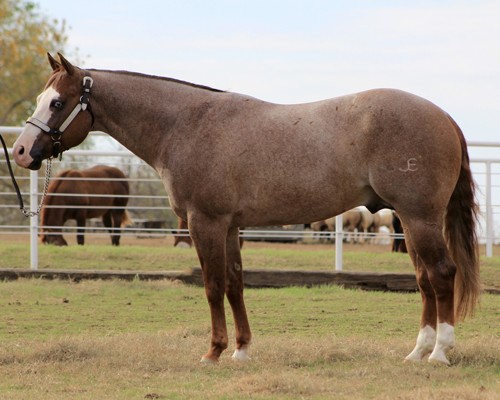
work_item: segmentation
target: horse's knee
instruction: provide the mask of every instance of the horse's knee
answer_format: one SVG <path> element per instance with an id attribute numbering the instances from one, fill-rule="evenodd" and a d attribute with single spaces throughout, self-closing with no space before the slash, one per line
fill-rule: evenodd
<path id="1" fill-rule="evenodd" d="M 423 265 L 417 268 L 417 278 L 425 290 L 430 290 L 429 283 L 437 294 L 444 290 L 448 290 L 453 287 L 456 271 L 456 267 L 450 256 L 444 240 L 441 236 L 436 236 L 430 240 L 426 239 L 423 243 L 414 240 L 414 236 L 412 234 L 412 243 L 419 259 Z"/>
<path id="2" fill-rule="evenodd" d="M 416 269 L 416 277 L 417 283 L 421 293 L 427 297 L 434 297 L 434 291 L 431 284 L 427 271 L 427 270 L 423 265 L 421 266 L 417 266 Z"/>
<path id="3" fill-rule="evenodd" d="M 420 260 L 422 260 L 426 266 L 431 265 L 437 265 L 444 262 L 444 264 L 449 264 L 448 260 L 450 260 L 448 249 L 442 232 L 442 225 L 435 223 L 430 223 L 422 221 L 418 221 L 412 223 L 407 226 L 407 233 L 409 237 L 411 250 L 416 253 Z"/>
<path id="4" fill-rule="evenodd" d="M 241 281 L 231 280 L 230 282 L 229 279 L 226 283 L 225 291 L 228 301 L 232 304 L 243 301 L 243 282 Z"/>
<path id="5" fill-rule="evenodd" d="M 205 286 L 205 291 L 207 300 L 210 305 L 215 305 L 219 306 L 224 304 L 224 300 L 225 292 L 224 283 L 217 280 L 206 279 Z"/>
<path id="6" fill-rule="evenodd" d="M 426 294 L 430 294 L 431 287 L 438 298 L 443 293 L 446 297 L 448 292 L 453 291 L 456 271 L 456 266 L 448 255 L 444 255 L 439 258 L 435 258 L 423 259 L 424 264 L 427 277 L 418 282 L 419 284 Z"/>

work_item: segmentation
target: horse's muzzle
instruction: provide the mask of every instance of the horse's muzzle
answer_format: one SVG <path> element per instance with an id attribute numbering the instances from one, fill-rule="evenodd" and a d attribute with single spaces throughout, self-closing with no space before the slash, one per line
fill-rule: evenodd
<path id="1" fill-rule="evenodd" d="M 50 138 L 46 135 L 42 135 L 42 132 L 38 129 L 29 125 L 28 125 L 15 142 L 13 146 L 13 157 L 15 162 L 20 166 L 32 170 L 36 170 L 40 169 L 43 160 L 52 156 L 52 147 Z"/>
<path id="2" fill-rule="evenodd" d="M 27 168 L 31 170 L 38 170 L 40 169 L 42 164 L 42 160 L 40 159 L 34 159 L 29 165 Z"/>
<path id="3" fill-rule="evenodd" d="M 23 146 L 15 146 L 13 150 L 13 154 L 15 162 L 20 166 L 32 170 L 37 170 L 41 168 L 43 157 L 39 154 L 35 154 L 34 156 L 30 154 L 25 154 L 25 150 Z"/>
<path id="4" fill-rule="evenodd" d="M 26 146 L 21 143 L 15 142 L 13 148 L 13 157 L 16 164 L 22 167 L 27 168 L 33 170 L 37 170 L 41 168 L 43 158 L 41 151 L 33 151 L 33 147 L 28 153 Z"/>
<path id="5" fill-rule="evenodd" d="M 29 151 L 29 155 L 32 159 L 32 162 L 28 165 L 28 169 L 33 170 L 37 170 L 41 168 L 42 162 L 45 157 L 44 156 L 42 147 L 35 144 L 36 145 L 33 145 L 30 152 Z"/>

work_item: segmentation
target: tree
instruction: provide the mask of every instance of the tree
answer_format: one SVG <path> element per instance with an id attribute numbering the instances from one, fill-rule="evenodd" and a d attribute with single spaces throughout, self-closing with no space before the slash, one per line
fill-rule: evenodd
<path id="1" fill-rule="evenodd" d="M 16 126 L 21 124 L 33 111 L 36 96 L 41 92 L 50 72 L 46 57 L 46 52 L 64 51 L 67 43 L 66 23 L 43 15 L 40 11 L 39 5 L 34 2 L 19 0 L 0 0 L 0 126 Z"/>
<path id="2" fill-rule="evenodd" d="M 60 51 L 72 54 L 66 47 L 67 43 L 66 26 L 65 21 L 59 21 L 42 14 L 38 5 L 34 2 L 23 0 L 0 0 L 0 126 L 20 126 L 34 110 L 36 96 L 40 93 L 51 71 L 47 61 L 46 53 Z M 23 219 L 20 213 L 2 213 L 0 219 L 1 223 L 15 223 Z M 10 179 L 1 179 L 0 184 L 0 191 L 4 193 L 13 191 Z M 4 195 L 2 204 L 14 204 L 18 201 L 15 196 Z M 6 164 L 2 162 L 0 166 L 0 175 L 8 176 Z M 11 146 L 15 139 L 12 135 L 4 135 L 7 144 Z M 16 168 L 16 175 L 26 175 L 26 171 Z"/>

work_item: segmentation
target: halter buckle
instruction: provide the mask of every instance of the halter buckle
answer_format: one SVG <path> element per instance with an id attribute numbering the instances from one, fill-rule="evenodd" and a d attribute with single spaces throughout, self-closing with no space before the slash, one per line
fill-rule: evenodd
<path id="1" fill-rule="evenodd" d="M 60 151 L 61 147 L 61 142 L 59 141 L 53 141 L 53 152 L 52 156 L 54 157 L 58 157 L 59 155 L 59 161 L 63 160 L 62 159 L 62 152 Z"/>
<path id="2" fill-rule="evenodd" d="M 83 79 L 83 85 L 85 89 L 85 91 L 89 91 L 93 84 L 93 79 L 89 76 L 85 76 Z M 87 84 L 88 82 L 88 86 L 87 88 Z"/>
<path id="3" fill-rule="evenodd" d="M 90 90 L 93 84 L 93 80 L 90 76 L 86 76 L 83 78 L 83 82 L 84 92 L 80 99 L 80 103 L 83 111 L 87 109 L 89 101 Z"/>

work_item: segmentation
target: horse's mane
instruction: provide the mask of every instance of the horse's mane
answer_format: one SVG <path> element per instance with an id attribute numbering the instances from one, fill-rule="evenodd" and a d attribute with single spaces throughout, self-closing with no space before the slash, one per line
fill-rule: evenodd
<path id="1" fill-rule="evenodd" d="M 189 86 L 191 87 L 214 92 L 224 93 L 224 90 L 217 89 L 207 86 L 193 83 L 185 81 L 172 78 L 146 74 L 121 70 L 104 70 L 90 69 L 87 71 L 104 72 L 126 75 L 158 80 L 166 81 L 175 83 Z"/>

